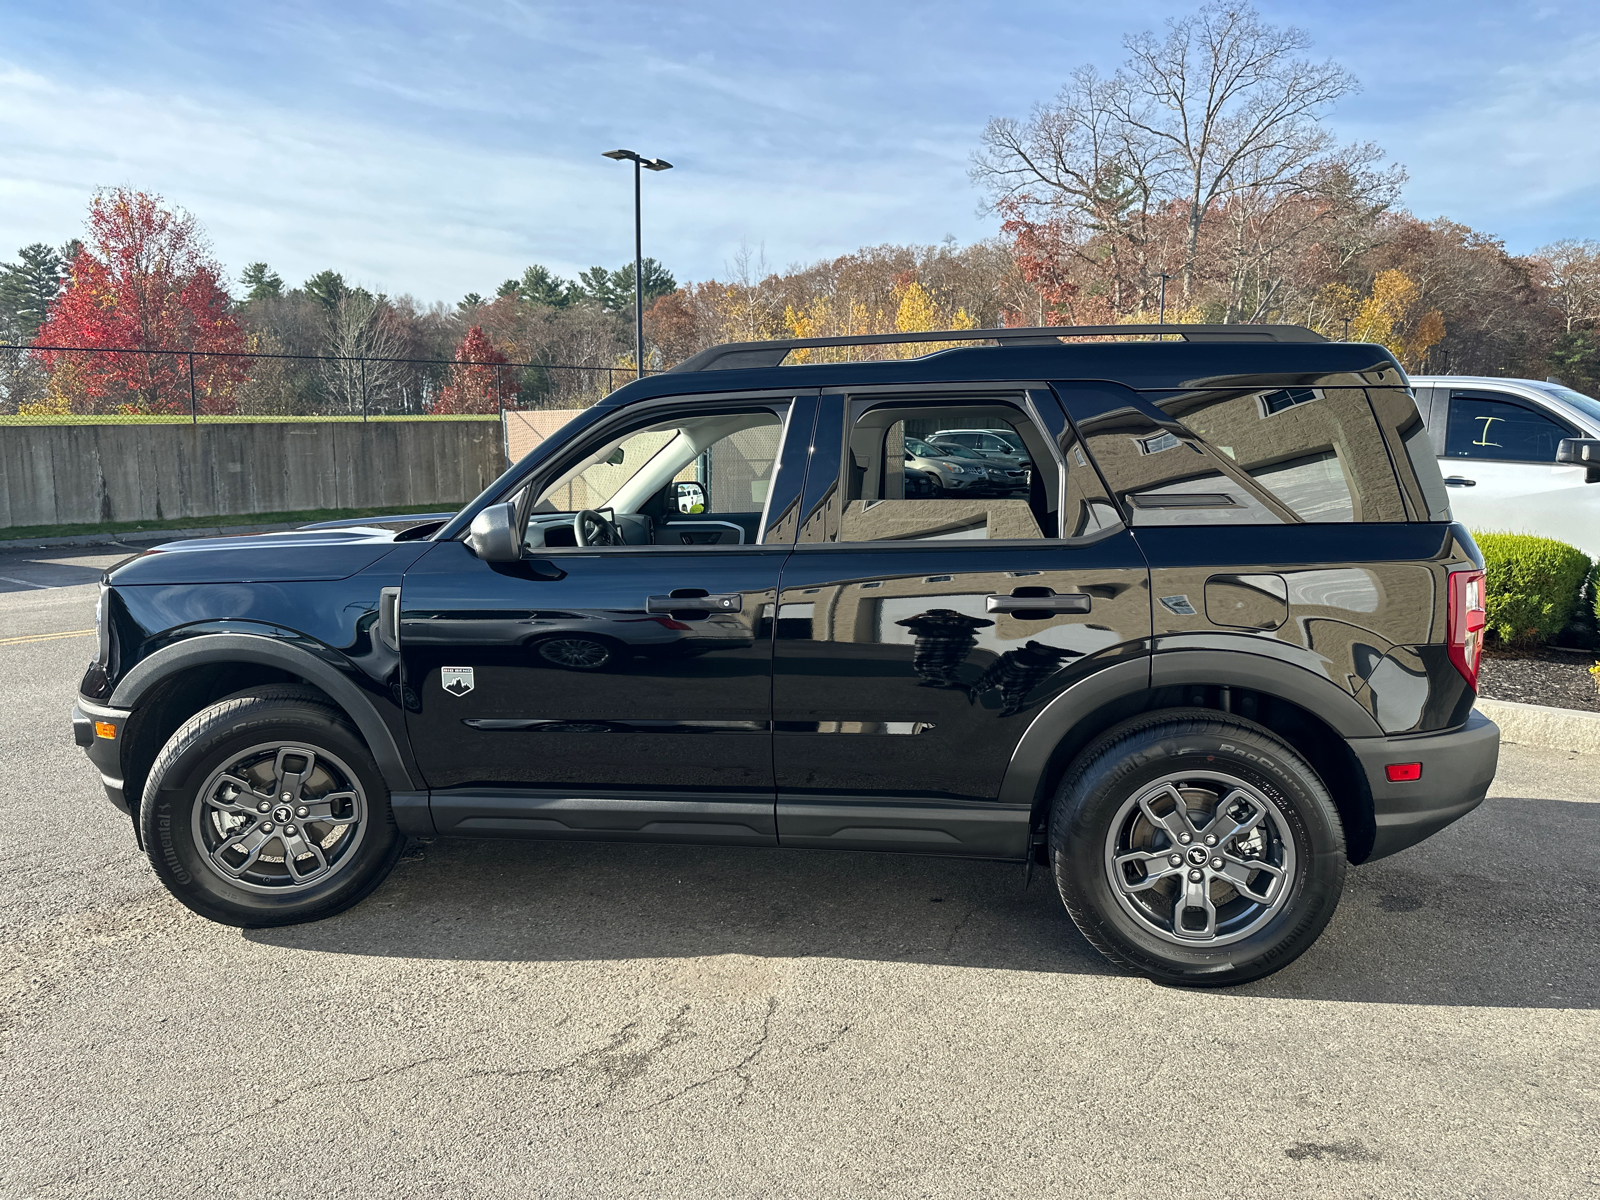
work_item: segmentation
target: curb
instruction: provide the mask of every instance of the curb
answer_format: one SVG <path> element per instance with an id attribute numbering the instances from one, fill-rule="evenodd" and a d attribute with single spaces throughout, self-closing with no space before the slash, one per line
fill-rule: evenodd
<path id="1" fill-rule="evenodd" d="M 145 546 L 179 540 L 243 535 L 258 533 L 288 531 L 300 528 L 300 524 L 277 523 L 256 525 L 134 531 L 66 536 L 53 538 L 0 540 L 0 554 L 12 550 L 24 550 L 106 545 Z"/>
<path id="2" fill-rule="evenodd" d="M 1586 754 L 1600 754 L 1600 713 L 1480 698 L 1476 704 L 1477 710 L 1500 726 L 1502 741 Z"/>

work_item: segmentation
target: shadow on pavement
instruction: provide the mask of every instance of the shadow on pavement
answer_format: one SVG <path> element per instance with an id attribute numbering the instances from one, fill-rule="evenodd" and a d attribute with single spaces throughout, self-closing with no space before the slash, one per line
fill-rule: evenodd
<path id="1" fill-rule="evenodd" d="M 0 591 L 20 591 L 98 583 L 106 567 L 126 559 L 146 548 L 120 545 L 102 545 L 7 551 L 0 549 Z"/>
<path id="2" fill-rule="evenodd" d="M 707 956 L 824 957 L 1086 975 L 1118 975 L 1076 932 L 1043 869 L 1025 892 L 1018 864 L 891 855 L 772 850 L 443 840 L 414 849 L 380 890 L 350 912 L 321 923 L 244 934 L 257 943 L 332 953 L 472 961 L 556 961 Z M 1315 948 L 1284 971 L 1226 994 L 1351 1002 L 1569 1008 L 1600 1006 L 1600 804 L 1493 798 L 1460 823 L 1401 855 L 1350 871 L 1341 908 Z"/>

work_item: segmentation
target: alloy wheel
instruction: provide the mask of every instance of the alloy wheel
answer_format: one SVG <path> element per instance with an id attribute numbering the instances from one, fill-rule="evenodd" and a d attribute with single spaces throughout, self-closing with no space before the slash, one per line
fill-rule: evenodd
<path id="1" fill-rule="evenodd" d="M 1140 788 L 1122 804 L 1110 826 L 1104 849 L 1105 870 L 1119 905 L 1146 931 L 1170 943 L 1188 947 L 1209 947 L 1240 941 L 1261 929 L 1277 914 L 1296 883 L 1297 861 L 1294 844 L 1283 810 L 1264 791 L 1237 777 L 1211 771 L 1190 771 L 1164 777 Z"/>
<path id="2" fill-rule="evenodd" d="M 282 895 L 304 891 L 321 884 L 344 868 L 353 858 L 366 832 L 368 807 L 366 795 L 355 773 L 335 755 L 306 746 L 268 743 L 238 753 L 211 774 L 199 794 L 192 821 L 193 838 L 207 866 L 231 884 L 256 891 Z"/>

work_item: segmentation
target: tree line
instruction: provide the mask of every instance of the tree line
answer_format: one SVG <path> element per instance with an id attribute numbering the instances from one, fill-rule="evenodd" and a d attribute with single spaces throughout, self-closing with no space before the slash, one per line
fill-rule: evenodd
<path id="1" fill-rule="evenodd" d="M 1216 5 L 1124 39 L 1125 60 L 1109 75 L 1084 66 L 1027 116 L 992 119 L 972 157 L 972 176 L 996 222 L 995 235 L 971 245 L 882 245 L 776 271 L 746 247 L 717 279 L 681 284 L 655 259 L 645 261 L 647 369 L 661 370 L 718 341 L 1026 325 L 1176 322 L 1304 324 L 1334 338 L 1384 343 L 1411 372 L 1552 377 L 1583 391 L 1600 392 L 1600 241 L 1568 239 L 1516 256 L 1492 235 L 1444 218 L 1423 219 L 1399 205 L 1406 172 L 1371 144 L 1339 144 L 1326 123 L 1331 108 L 1360 85 L 1339 63 L 1311 59 L 1303 32 L 1266 22 L 1250 7 Z M 107 189 L 92 199 L 84 242 L 28 246 L 0 270 L 0 333 L 13 344 L 177 348 L 207 355 L 204 367 L 167 356 L 86 356 L 44 349 L 5 357 L 0 402 L 10 412 L 186 411 L 191 395 L 209 411 L 280 413 L 356 411 L 491 412 L 504 405 L 571 407 L 590 402 L 610 385 L 607 368 L 632 372 L 633 266 L 589 269 L 570 281 L 539 265 L 450 305 L 372 292 L 330 268 L 291 288 L 263 261 L 248 265 L 231 288 L 192 216 L 133 189 Z M 231 361 L 219 355 L 242 352 L 305 357 Z M 926 345 L 867 351 L 885 356 L 928 352 Z"/>

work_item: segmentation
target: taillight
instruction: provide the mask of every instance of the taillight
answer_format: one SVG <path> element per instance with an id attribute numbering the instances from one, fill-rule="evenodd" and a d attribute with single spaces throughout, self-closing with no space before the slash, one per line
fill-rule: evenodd
<path id="1" fill-rule="evenodd" d="M 1485 595 L 1485 573 L 1481 570 L 1462 570 L 1449 574 L 1448 644 L 1450 660 L 1472 688 L 1476 690 L 1486 618 Z"/>

